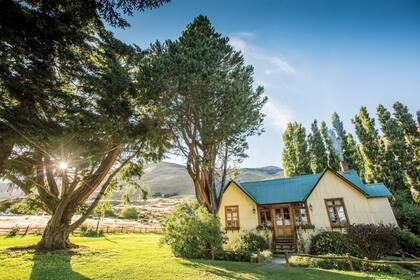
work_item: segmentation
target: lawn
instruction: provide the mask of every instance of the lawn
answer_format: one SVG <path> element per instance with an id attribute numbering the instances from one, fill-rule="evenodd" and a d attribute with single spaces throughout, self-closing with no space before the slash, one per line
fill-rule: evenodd
<path id="1" fill-rule="evenodd" d="M 59 252 L 49 253 L 36 252 L 32 250 L 20 251 L 7 251 L 6 248 L 17 246 L 22 246 L 36 243 L 40 237 L 36 236 L 16 237 L 12 238 L 0 237 L 0 280 L 23 279 L 40 279 L 44 280 L 52 279 L 180 279 L 295 279 L 402 279 L 387 275 L 313 269 L 293 268 L 268 264 L 261 264 L 200 260 L 189 260 L 173 257 L 168 247 L 159 247 L 159 234 L 112 234 L 102 238 L 73 237 L 72 241 L 83 246 L 70 253 Z"/>

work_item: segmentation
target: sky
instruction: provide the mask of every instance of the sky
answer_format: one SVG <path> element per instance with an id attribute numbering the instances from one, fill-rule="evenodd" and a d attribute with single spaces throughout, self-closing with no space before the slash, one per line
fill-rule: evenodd
<path id="1" fill-rule="evenodd" d="M 255 84 L 264 86 L 268 101 L 263 110 L 266 115 L 264 123 L 265 133 L 260 136 L 249 137 L 248 157 L 241 163 L 241 167 L 281 166 L 282 135 L 288 123 L 294 121 L 302 123 L 308 130 L 313 119 L 330 123 L 333 111 L 339 114 L 347 130 L 354 133 L 351 120 L 363 104 L 374 117 L 378 103 L 391 109 L 394 102 L 399 101 L 408 106 L 413 115 L 420 107 L 420 0 L 375 1 L 371 0 L 350 1 L 332 0 L 272 0 L 230 0 L 174 0 L 158 9 L 137 13 L 127 18 L 132 26 L 125 29 L 111 29 L 118 38 L 128 43 L 135 43 L 144 49 L 157 40 L 177 39 L 187 24 L 200 14 L 208 16 L 216 31 L 230 38 L 230 44 L 242 52 L 247 63 L 253 65 L 255 70 Z M 170 155 L 167 161 L 183 164 L 185 159 Z"/>

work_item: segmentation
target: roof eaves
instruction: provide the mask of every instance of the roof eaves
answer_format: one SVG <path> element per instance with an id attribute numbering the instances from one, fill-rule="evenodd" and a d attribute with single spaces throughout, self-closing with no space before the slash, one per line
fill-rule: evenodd
<path id="1" fill-rule="evenodd" d="M 231 183 L 235 183 L 236 186 L 238 186 L 238 188 L 252 200 L 257 204 L 258 204 L 258 203 L 254 197 L 238 182 L 234 180 L 231 180 L 227 185 L 224 191 L 229 187 Z"/>

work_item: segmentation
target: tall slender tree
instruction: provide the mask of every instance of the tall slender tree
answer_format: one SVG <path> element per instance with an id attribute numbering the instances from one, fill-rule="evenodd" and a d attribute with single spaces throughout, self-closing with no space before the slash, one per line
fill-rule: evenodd
<path id="1" fill-rule="evenodd" d="M 378 132 L 375 126 L 375 120 L 369 116 L 366 107 L 362 106 L 360 109 L 358 114 L 354 117 L 352 121 L 355 126 L 356 133 L 361 144 L 359 148 L 364 168 L 364 178 L 365 182 L 370 183 L 377 182 L 381 180 L 381 173 L 382 151 Z"/>
<path id="2" fill-rule="evenodd" d="M 318 173 L 325 169 L 328 165 L 327 151 L 324 145 L 323 140 L 318 126 L 317 119 L 311 124 L 311 132 L 308 136 L 308 151 L 309 149 L 311 168 L 313 173 Z"/>
<path id="3" fill-rule="evenodd" d="M 262 133 L 262 123 L 264 115 L 260 112 L 266 100 L 262 87 L 253 88 L 253 67 L 245 65 L 243 56 L 229 45 L 229 39 L 216 32 L 207 17 L 200 15 L 193 20 L 182 33 L 181 37 L 174 41 L 168 41 L 164 44 L 156 43 L 149 55 L 151 64 L 154 70 L 146 75 L 146 80 L 158 85 L 154 90 L 165 93 L 165 97 L 162 101 L 165 105 L 165 110 L 161 112 L 169 119 L 169 127 L 175 140 L 174 144 L 175 150 L 186 158 L 187 170 L 194 183 L 196 196 L 200 204 L 204 206 L 212 213 L 216 213 L 218 209 L 218 200 L 216 184 L 216 163 L 220 161 L 227 165 L 227 156 L 243 158 L 248 136 Z"/>
<path id="4" fill-rule="evenodd" d="M 392 118 L 391 113 L 382 105 L 377 106 L 377 114 L 380 126 L 384 136 L 381 140 L 382 144 L 381 146 L 383 155 L 382 170 L 383 181 L 395 192 L 403 190 L 407 191 L 407 181 L 404 179 L 407 178 L 407 170 L 411 165 L 411 158 L 409 150 L 405 142 L 404 131 L 398 124 L 396 120 Z"/>
<path id="5" fill-rule="evenodd" d="M 306 136 L 306 131 L 304 127 L 296 122 L 292 123 L 289 123 L 287 128 L 283 136 L 284 150 L 283 148 L 282 158 L 283 164 L 285 171 L 285 176 L 290 176 L 305 175 L 311 173 L 310 158 L 307 145 Z"/>
<path id="6" fill-rule="evenodd" d="M 407 160 L 408 165 L 407 168 L 407 175 L 409 180 L 409 184 L 415 189 L 419 192 L 420 190 L 420 132 L 416 125 L 415 119 L 409 112 L 408 107 L 397 101 L 393 106 L 394 110 L 394 116 L 398 125 L 404 134 L 403 140 L 404 138 L 405 145 L 407 152 L 411 155 L 410 160 Z"/>
<path id="7" fill-rule="evenodd" d="M 327 155 L 327 163 L 329 167 L 335 170 L 339 170 L 339 159 L 336 152 L 337 148 L 333 143 L 333 139 L 336 138 L 335 134 L 333 131 L 329 130 L 324 120 L 321 124 L 320 129 L 322 138 L 326 149 Z"/>

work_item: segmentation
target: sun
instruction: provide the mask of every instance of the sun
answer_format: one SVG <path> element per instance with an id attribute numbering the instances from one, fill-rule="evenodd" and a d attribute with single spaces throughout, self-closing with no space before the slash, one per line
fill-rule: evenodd
<path id="1" fill-rule="evenodd" d="M 58 165 L 58 168 L 62 170 L 64 170 L 68 168 L 68 163 L 64 161 L 60 161 Z"/>

